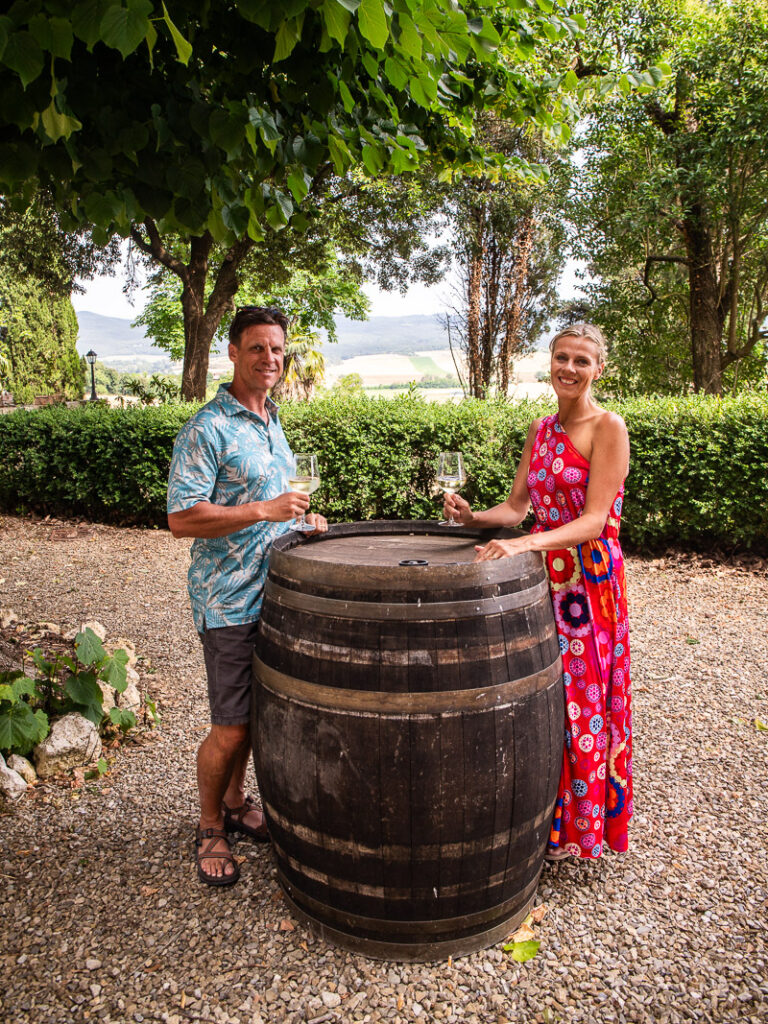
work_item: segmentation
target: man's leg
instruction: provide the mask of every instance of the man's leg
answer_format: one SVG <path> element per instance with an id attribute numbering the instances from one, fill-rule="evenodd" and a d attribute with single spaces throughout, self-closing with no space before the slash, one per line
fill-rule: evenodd
<path id="1" fill-rule="evenodd" d="M 243 806 L 246 796 L 245 778 L 251 754 L 250 735 L 246 736 L 234 762 L 227 789 L 224 794 L 223 801 L 227 808 L 236 811 Z M 262 811 L 253 807 L 242 814 L 237 814 L 237 820 L 252 829 L 258 829 L 262 827 L 264 819 Z"/>
<path id="2" fill-rule="evenodd" d="M 200 802 L 200 829 L 224 829 L 224 806 L 239 806 L 244 800 L 244 781 L 250 747 L 250 708 L 253 646 L 256 633 L 256 623 L 208 629 L 201 637 L 204 649 L 211 714 L 211 730 L 199 748 L 197 758 L 197 777 Z M 221 860 L 206 856 L 204 868 L 206 873 L 215 876 L 224 876 L 236 873 L 232 862 L 223 856 Z M 206 852 L 229 854 L 229 844 L 222 838 L 209 841 Z"/>
<path id="3" fill-rule="evenodd" d="M 223 804 L 230 782 L 237 773 L 241 777 L 239 785 L 242 790 L 247 761 L 249 729 L 247 725 L 213 725 L 208 735 L 199 748 L 197 755 L 197 778 L 200 803 L 200 828 L 204 830 L 210 828 L 224 829 Z M 206 858 L 205 871 L 215 876 L 228 875 L 234 871 L 231 861 Z M 222 839 L 213 841 L 209 852 L 229 852 L 229 845 Z M 246 753 L 244 760 L 242 753 L 244 745 Z"/>

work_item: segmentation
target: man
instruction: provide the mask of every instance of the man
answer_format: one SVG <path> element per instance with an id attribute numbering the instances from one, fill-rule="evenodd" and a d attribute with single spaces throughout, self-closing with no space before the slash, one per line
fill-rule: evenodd
<path id="1" fill-rule="evenodd" d="M 283 373 L 287 318 L 279 310 L 246 306 L 238 311 L 230 327 L 228 356 L 235 366 L 232 383 L 221 385 L 215 398 L 195 414 L 177 435 L 169 474 L 168 521 L 173 537 L 192 538 L 189 590 L 194 621 L 203 643 L 211 711 L 211 729 L 197 752 L 197 775 L 201 816 L 196 834 L 198 877 L 214 887 L 235 883 L 240 870 L 232 855 L 227 833 L 238 831 L 258 841 L 269 841 L 262 812 L 244 790 L 249 751 L 252 655 L 267 572 L 270 546 L 309 505 L 309 496 L 286 490 L 293 457 L 279 421 L 277 406 L 267 395 Z M 311 514 L 306 518 L 319 533 L 328 529 L 324 517 Z"/>

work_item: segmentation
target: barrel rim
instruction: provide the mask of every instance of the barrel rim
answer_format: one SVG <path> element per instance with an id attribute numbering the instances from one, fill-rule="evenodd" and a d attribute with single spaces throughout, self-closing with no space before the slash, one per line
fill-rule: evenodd
<path id="1" fill-rule="evenodd" d="M 481 563 L 470 562 L 442 563 L 430 566 L 371 563 L 339 564 L 295 558 L 292 552 L 308 544 L 321 544 L 330 540 L 346 537 L 378 535 L 441 535 L 446 528 L 431 520 L 372 520 L 330 525 L 327 532 L 311 536 L 295 531 L 288 531 L 273 542 L 270 554 L 270 571 L 289 578 L 296 572 L 301 582 L 329 584 L 338 572 L 340 582 L 347 586 L 356 581 L 368 589 L 383 585 L 393 586 L 395 575 L 397 588 L 405 591 L 424 590 L 427 572 L 430 586 L 469 583 L 494 584 L 528 576 L 543 569 L 541 553 L 524 552 L 512 559 L 494 560 Z M 451 529 L 450 536 L 470 538 L 485 544 L 492 539 L 508 539 L 527 536 L 524 530 L 503 527 L 487 529 L 460 526 Z"/>

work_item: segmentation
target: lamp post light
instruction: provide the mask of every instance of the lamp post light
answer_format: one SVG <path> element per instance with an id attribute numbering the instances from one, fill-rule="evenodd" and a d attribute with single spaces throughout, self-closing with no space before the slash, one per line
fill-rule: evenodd
<path id="1" fill-rule="evenodd" d="M 90 401 L 97 401 L 97 396 L 95 386 L 95 363 L 98 355 L 92 350 L 90 350 L 86 355 L 86 361 L 90 364 L 91 372 L 92 389 L 91 392 Z"/>

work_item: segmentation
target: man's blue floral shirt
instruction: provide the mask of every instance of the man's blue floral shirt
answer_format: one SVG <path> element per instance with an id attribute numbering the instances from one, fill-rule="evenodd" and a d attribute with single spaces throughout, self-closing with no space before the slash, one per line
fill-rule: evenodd
<path id="1" fill-rule="evenodd" d="M 215 397 L 194 415 L 180 431 L 175 441 L 169 476 L 167 507 L 168 513 L 186 510 L 203 500 L 222 505 L 232 505 L 273 499 L 287 490 L 292 454 L 279 420 L 277 406 L 267 398 L 268 423 L 244 407 L 231 395 L 227 384 L 222 384 Z M 259 617 L 268 567 L 271 543 L 290 528 L 290 523 L 260 522 L 227 536 L 194 540 L 191 549 L 192 562 L 188 576 L 188 586 L 195 625 L 198 631 L 256 621 Z"/>

